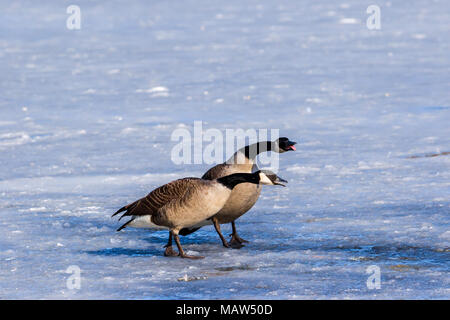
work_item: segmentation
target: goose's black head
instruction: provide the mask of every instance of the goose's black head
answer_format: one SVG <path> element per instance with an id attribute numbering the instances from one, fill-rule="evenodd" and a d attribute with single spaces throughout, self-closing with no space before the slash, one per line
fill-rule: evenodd
<path id="1" fill-rule="evenodd" d="M 282 178 L 278 176 L 273 172 L 269 170 L 260 170 L 254 173 L 258 173 L 260 179 L 259 184 L 276 185 L 280 185 L 285 187 L 285 183 L 289 182 L 287 181 Z"/>
<path id="2" fill-rule="evenodd" d="M 222 184 L 228 188 L 233 189 L 237 185 L 241 183 L 266 184 L 264 185 L 279 185 L 286 186 L 282 183 L 287 183 L 287 181 L 277 176 L 276 174 L 269 170 L 260 170 L 253 173 L 237 173 L 233 174 L 217 179 L 218 182 Z"/>
<path id="3" fill-rule="evenodd" d="M 291 141 L 286 137 L 282 137 L 274 141 L 272 148 L 274 152 L 275 151 L 279 153 L 287 152 L 288 151 L 294 151 L 296 150 L 295 146 L 296 142 L 292 141 Z"/>

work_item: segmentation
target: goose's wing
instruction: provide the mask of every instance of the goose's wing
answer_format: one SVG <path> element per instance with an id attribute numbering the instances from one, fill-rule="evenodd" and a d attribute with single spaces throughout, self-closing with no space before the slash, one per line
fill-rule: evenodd
<path id="1" fill-rule="evenodd" d="M 119 213 L 124 212 L 119 220 L 126 216 L 136 216 L 153 215 L 160 209 L 169 203 L 173 201 L 182 199 L 194 183 L 201 179 L 198 178 L 186 178 L 182 179 L 176 180 L 159 187 L 154 190 L 145 197 L 123 207 L 113 214 L 113 217 Z"/>

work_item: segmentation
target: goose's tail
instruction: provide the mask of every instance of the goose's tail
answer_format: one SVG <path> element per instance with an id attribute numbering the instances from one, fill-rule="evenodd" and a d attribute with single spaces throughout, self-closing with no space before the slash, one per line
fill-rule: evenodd
<path id="1" fill-rule="evenodd" d="M 129 224 L 134 221 L 134 218 L 132 218 L 132 219 L 128 221 L 120 227 L 116 230 L 118 231 L 121 231 L 123 229 Z"/>
<path id="2" fill-rule="evenodd" d="M 112 217 L 113 217 L 122 212 L 125 212 L 120 216 L 119 221 L 124 217 L 127 216 L 132 216 L 132 213 L 133 211 L 137 206 L 139 202 L 139 200 L 138 200 L 121 208 L 112 215 Z M 123 229 L 135 219 L 133 216 L 132 219 L 128 221 L 119 228 L 116 230 L 119 231 Z"/>
<path id="3" fill-rule="evenodd" d="M 116 230 L 118 231 L 121 230 L 128 226 L 138 228 L 145 228 L 157 230 L 167 229 L 167 227 L 155 225 L 152 221 L 152 215 L 154 212 L 145 197 L 141 199 L 136 201 L 121 208 L 112 215 L 113 217 L 120 213 L 124 213 L 120 216 L 119 221 L 124 217 L 129 216 L 132 218 Z"/>
<path id="4" fill-rule="evenodd" d="M 136 208 L 139 202 L 139 200 L 138 200 L 121 208 L 112 215 L 111 217 L 113 217 L 120 213 L 125 211 L 125 213 L 119 218 L 119 222 L 124 216 L 128 216 L 132 215 L 132 211 Z"/>

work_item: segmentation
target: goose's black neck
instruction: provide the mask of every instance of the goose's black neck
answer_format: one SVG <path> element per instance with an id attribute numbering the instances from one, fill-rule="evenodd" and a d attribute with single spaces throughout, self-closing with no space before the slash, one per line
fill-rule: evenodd
<path id="1" fill-rule="evenodd" d="M 243 148 L 243 152 L 246 158 L 251 159 L 249 160 L 254 160 L 258 154 L 269 151 L 272 151 L 273 146 L 273 142 L 271 141 L 262 141 L 264 142 L 260 142 L 249 145 Z"/>
<path id="2" fill-rule="evenodd" d="M 241 183 L 250 183 L 259 184 L 259 174 L 255 173 L 235 173 L 237 174 L 233 174 L 217 179 L 218 182 L 230 189 L 232 189 L 237 185 Z"/>

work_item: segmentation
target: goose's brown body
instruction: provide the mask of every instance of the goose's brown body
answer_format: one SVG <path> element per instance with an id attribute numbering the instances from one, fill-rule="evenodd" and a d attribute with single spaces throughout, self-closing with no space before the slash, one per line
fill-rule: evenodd
<path id="1" fill-rule="evenodd" d="M 144 220 L 144 224 L 151 224 L 164 227 L 170 230 L 168 243 L 164 254 L 167 256 L 174 256 L 178 255 L 184 258 L 189 258 L 194 259 L 203 258 L 200 256 L 190 256 L 185 253 L 181 246 L 178 234 L 181 229 L 193 227 L 199 223 L 213 217 L 218 212 L 221 210 L 229 198 L 233 189 L 240 184 L 246 183 L 275 185 L 286 181 L 276 176 L 274 173 L 267 170 L 250 173 L 238 173 L 212 180 L 193 178 L 186 178 L 173 181 L 154 190 L 145 197 L 123 207 L 113 214 L 114 216 L 124 211 L 119 220 L 125 216 L 131 216 L 131 219 L 117 230 L 119 231 L 129 225 L 132 226 L 135 220 Z M 178 248 L 179 254 L 173 251 L 172 246 L 172 238 L 174 238 Z"/>
<path id="2" fill-rule="evenodd" d="M 256 203 L 261 193 L 262 185 L 257 185 L 249 183 L 243 183 L 238 185 L 232 190 L 230 195 L 223 208 L 218 212 L 214 216 L 218 224 L 232 223 L 234 229 L 234 221 L 250 210 Z M 220 178 L 231 174 L 240 173 L 251 173 L 259 169 L 258 168 L 252 159 L 246 158 L 241 151 L 237 151 L 227 162 L 215 166 L 209 169 L 202 177 L 202 179 L 209 180 L 219 179 Z M 181 229 L 180 235 L 187 235 L 196 231 L 203 226 L 214 224 L 213 220 L 207 219 L 191 227 Z"/>
<path id="3" fill-rule="evenodd" d="M 123 216 L 131 216 L 132 218 L 126 225 L 133 226 L 133 220 L 145 217 L 149 218 L 153 224 L 171 229 L 177 233 L 180 229 L 193 226 L 202 221 L 211 217 L 221 209 L 230 196 L 231 190 L 216 181 L 205 180 L 197 178 L 185 178 L 170 182 L 154 190 L 145 197 L 138 200 L 122 208 L 118 212 L 127 211 Z"/>
<path id="4" fill-rule="evenodd" d="M 230 196 L 221 210 L 215 214 L 215 216 L 220 224 L 230 223 L 237 219 L 253 207 L 260 195 L 262 186 L 258 184 L 259 185 L 248 183 L 243 183 L 236 186 L 232 191 Z M 246 164 L 221 164 L 214 167 L 209 170 L 203 175 L 202 179 L 212 180 L 236 173 L 251 173 L 254 165 L 251 163 Z"/>
<path id="5" fill-rule="evenodd" d="M 215 215 L 211 219 L 205 220 L 190 228 L 184 228 L 180 230 L 180 235 L 187 235 L 194 232 L 205 225 L 213 224 L 224 246 L 228 248 L 230 243 L 234 246 L 239 247 L 242 242 L 248 242 L 238 236 L 234 221 L 250 210 L 256 204 L 261 192 L 262 186 L 248 183 L 242 183 L 233 189 L 229 198 L 222 209 Z M 207 171 L 202 177 L 202 179 L 213 180 L 232 174 L 239 173 L 251 173 L 258 170 L 255 159 L 260 152 L 274 151 L 278 153 L 283 153 L 290 150 L 296 150 L 293 146 L 297 143 L 290 141 L 288 138 L 282 137 L 273 142 L 269 141 L 264 141 L 253 144 L 240 149 L 228 160 L 224 163 L 215 166 Z M 231 223 L 233 232 L 231 242 L 229 243 L 225 240 L 220 230 L 220 224 Z"/>
<path id="6" fill-rule="evenodd" d="M 186 255 L 181 246 L 178 234 L 186 235 L 195 231 L 205 225 L 213 223 L 221 239 L 224 246 L 229 247 L 229 243 L 225 239 L 220 230 L 220 224 L 231 222 L 233 231 L 231 244 L 237 241 L 240 244 L 246 241 L 237 236 L 234 221 L 249 210 L 256 203 L 261 191 L 260 184 L 281 185 L 285 181 L 269 170 L 263 170 L 253 171 L 258 168 L 253 161 L 260 152 L 273 151 L 280 153 L 295 149 L 295 143 L 283 137 L 278 139 L 274 142 L 268 141 L 257 143 L 240 149 L 226 162 L 212 168 L 205 173 L 202 178 L 186 178 L 173 181 L 154 190 L 145 197 L 119 209 L 113 216 L 119 213 L 124 212 L 120 219 L 125 216 L 131 216 L 131 220 L 120 227 L 119 231 L 127 226 L 144 227 L 162 227 L 170 230 L 168 243 L 164 254 L 168 256 L 178 255 L 172 250 L 172 237 L 176 242 L 180 256 L 186 258 L 202 258 Z"/>

